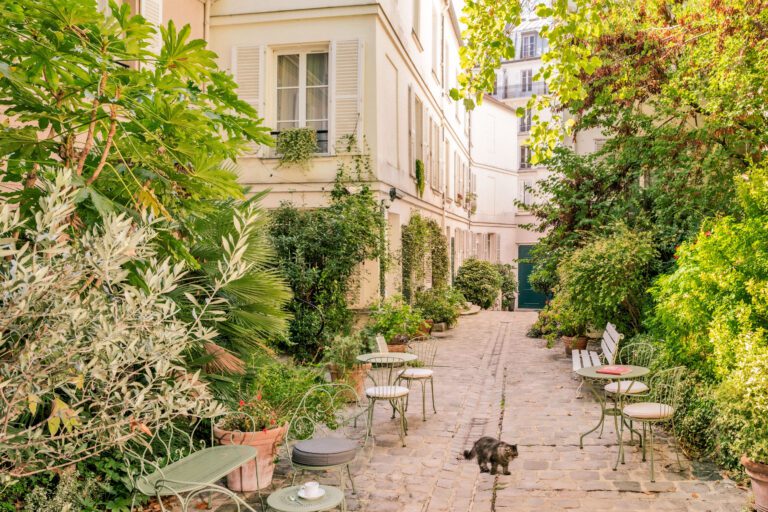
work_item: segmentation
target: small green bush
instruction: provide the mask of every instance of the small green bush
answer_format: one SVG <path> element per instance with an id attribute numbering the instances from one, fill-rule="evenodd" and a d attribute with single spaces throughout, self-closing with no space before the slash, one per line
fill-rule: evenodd
<path id="1" fill-rule="evenodd" d="M 454 288 L 444 287 L 421 291 L 416 294 L 415 307 L 420 311 L 424 318 L 433 320 L 436 323 L 444 322 L 450 325 L 454 325 L 457 320 L 466 300 L 462 294 Z"/>
<path id="2" fill-rule="evenodd" d="M 502 310 L 511 311 L 514 309 L 515 299 L 515 294 L 517 290 L 517 283 L 513 265 L 500 263 L 496 266 L 502 278 L 501 286 L 502 300 Z"/>
<path id="3" fill-rule="evenodd" d="M 653 237 L 649 232 L 633 231 L 622 225 L 618 225 L 613 232 L 595 238 L 585 246 L 575 251 L 558 266 L 559 284 L 555 294 L 562 296 L 560 303 L 574 309 L 576 314 L 596 326 L 604 326 L 607 322 L 626 323 L 629 331 L 635 332 L 640 328 L 642 307 L 646 299 L 646 290 L 650 283 L 652 266 L 658 255 L 654 246 Z"/>
<path id="4" fill-rule="evenodd" d="M 454 285 L 464 296 L 467 300 L 485 309 L 492 307 L 497 297 L 502 285 L 502 278 L 495 264 L 485 261 L 471 258 L 466 260 L 459 270 L 456 277 Z"/>
<path id="5" fill-rule="evenodd" d="M 282 131 L 277 137 L 276 142 L 276 151 L 280 157 L 280 165 L 296 165 L 306 169 L 309 161 L 318 150 L 316 131 L 310 128 L 296 128 Z"/>
<path id="6" fill-rule="evenodd" d="M 404 299 L 401 295 L 396 295 L 380 302 L 371 313 L 371 318 L 367 330 L 374 334 L 382 334 L 389 343 L 392 339 L 399 335 L 404 335 L 410 338 L 414 336 L 419 332 L 423 325 L 424 319 L 419 311 L 411 307 Z"/>

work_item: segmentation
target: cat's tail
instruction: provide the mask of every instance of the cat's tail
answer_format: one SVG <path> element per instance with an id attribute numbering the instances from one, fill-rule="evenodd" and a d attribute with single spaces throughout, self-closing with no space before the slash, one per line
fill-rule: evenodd
<path id="1" fill-rule="evenodd" d="M 473 450 L 464 450 L 463 454 L 465 459 L 471 459 L 475 457 L 476 455 L 476 451 L 474 445 L 472 449 Z"/>

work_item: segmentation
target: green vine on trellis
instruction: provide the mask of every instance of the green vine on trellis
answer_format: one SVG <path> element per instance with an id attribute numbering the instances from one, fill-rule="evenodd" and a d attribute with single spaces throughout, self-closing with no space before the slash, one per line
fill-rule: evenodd
<path id="1" fill-rule="evenodd" d="M 403 227 L 402 236 L 402 251 L 403 295 L 409 302 L 413 299 L 416 286 L 425 279 L 427 268 L 431 268 L 432 288 L 447 287 L 449 278 L 449 261 L 447 240 L 438 223 L 433 220 L 424 218 L 419 212 L 413 212 L 408 224 Z"/>
<path id="2" fill-rule="evenodd" d="M 424 192 L 426 183 L 426 180 L 424 164 L 419 158 L 415 162 L 415 177 L 417 190 L 419 198 L 423 197 Z"/>
<path id="3" fill-rule="evenodd" d="M 276 138 L 276 150 L 280 159 L 280 166 L 296 165 L 306 170 L 310 160 L 318 151 L 317 135 L 315 130 L 311 128 L 295 128 L 281 131 Z"/>

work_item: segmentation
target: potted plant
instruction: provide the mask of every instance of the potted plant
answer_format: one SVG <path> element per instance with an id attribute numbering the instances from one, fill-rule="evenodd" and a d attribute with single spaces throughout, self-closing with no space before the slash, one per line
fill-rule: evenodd
<path id="1" fill-rule="evenodd" d="M 328 346 L 324 347 L 323 356 L 331 376 L 332 381 L 346 383 L 356 391 L 358 397 L 364 393 L 364 385 L 368 370 L 371 368 L 371 364 L 362 364 L 357 361 L 357 356 L 361 355 L 362 341 L 359 336 L 336 336 Z M 352 400 L 356 400 L 357 397 L 348 397 Z"/>
<path id="2" fill-rule="evenodd" d="M 421 312 L 422 316 L 431 320 L 432 324 L 432 330 L 443 331 L 452 326 L 456 323 L 465 302 L 463 295 L 455 289 L 448 287 L 440 287 L 418 292 L 415 299 L 415 307 Z"/>
<path id="3" fill-rule="evenodd" d="M 588 327 L 588 323 L 580 311 L 576 308 L 568 301 L 563 299 L 564 295 L 558 295 L 552 302 L 552 310 L 554 313 L 556 325 L 556 331 L 564 345 L 566 356 L 571 357 L 573 349 L 582 350 L 586 349 L 588 341 L 586 334 Z"/>
<path id="4" fill-rule="evenodd" d="M 227 487 L 236 492 L 253 492 L 271 485 L 278 445 L 282 440 L 288 427 L 281 416 L 280 409 L 272 404 L 259 391 L 248 400 L 240 399 L 236 410 L 226 416 L 213 427 L 214 436 L 218 443 L 224 445 L 246 445 L 256 447 L 259 453 L 256 459 L 227 474 Z M 256 476 L 258 471 L 258 486 Z"/>
<path id="5" fill-rule="evenodd" d="M 367 329 L 374 334 L 379 333 L 383 335 L 391 352 L 404 352 L 409 340 L 418 334 L 424 325 L 424 319 L 419 312 L 413 308 L 399 295 L 395 295 L 378 304 L 371 314 L 371 322 Z"/>

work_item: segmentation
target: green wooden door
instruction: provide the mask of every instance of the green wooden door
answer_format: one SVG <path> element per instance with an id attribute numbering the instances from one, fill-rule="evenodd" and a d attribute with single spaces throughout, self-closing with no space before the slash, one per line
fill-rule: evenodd
<path id="1" fill-rule="evenodd" d="M 529 280 L 530 275 L 533 269 L 533 265 L 519 260 L 518 265 L 519 289 L 518 308 L 527 309 L 540 309 L 544 307 L 546 298 L 544 294 L 534 290 L 531 286 Z M 531 250 L 534 246 L 530 245 L 520 245 L 518 248 L 518 259 L 521 260 L 528 258 Z"/>

